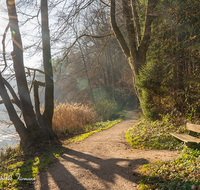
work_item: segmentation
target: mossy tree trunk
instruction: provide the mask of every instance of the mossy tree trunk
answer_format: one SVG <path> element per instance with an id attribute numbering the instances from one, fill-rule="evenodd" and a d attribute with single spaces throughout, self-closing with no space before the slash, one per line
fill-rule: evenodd
<path id="1" fill-rule="evenodd" d="M 128 45 L 116 22 L 116 17 L 115 19 L 116 14 L 115 9 L 116 9 L 115 0 L 111 0 L 110 16 L 110 20 L 114 34 L 121 48 L 128 60 L 133 73 L 134 79 L 134 84 L 136 93 L 141 103 L 141 94 L 137 88 L 135 87 L 136 82 L 135 78 L 139 75 L 139 71 L 142 65 L 143 66 L 146 62 L 146 55 L 150 41 L 151 35 L 151 28 L 152 22 L 154 18 L 154 14 L 155 8 L 158 2 L 158 0 L 148 0 L 147 3 L 145 18 L 144 32 L 141 35 L 141 28 L 135 0 L 122 0 L 123 13 L 125 22 L 128 42 Z"/>

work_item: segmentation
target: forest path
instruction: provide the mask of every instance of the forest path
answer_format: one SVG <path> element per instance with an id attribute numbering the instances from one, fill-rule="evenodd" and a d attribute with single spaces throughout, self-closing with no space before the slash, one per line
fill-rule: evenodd
<path id="1" fill-rule="evenodd" d="M 127 143 L 125 137 L 126 132 L 137 120 L 137 111 L 127 111 L 126 119 L 120 123 L 115 125 L 109 129 L 96 133 L 80 142 L 74 142 L 69 145 L 69 147 L 60 159 L 51 166 L 46 172 L 42 172 L 38 175 L 34 184 L 34 189 L 39 190 L 39 189 L 46 190 L 97 190 L 136 190 L 139 176 L 137 172 L 138 166 L 159 160 L 165 161 L 177 158 L 178 156 L 177 152 L 165 150 L 140 150 L 131 148 Z"/>

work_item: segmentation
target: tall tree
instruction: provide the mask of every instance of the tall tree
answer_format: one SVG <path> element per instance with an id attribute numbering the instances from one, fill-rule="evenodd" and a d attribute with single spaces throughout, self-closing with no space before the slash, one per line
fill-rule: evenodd
<path id="1" fill-rule="evenodd" d="M 7 110 L 11 121 L 12 121 L 21 140 L 20 145 L 24 148 L 33 143 L 40 143 L 44 141 L 54 140 L 55 135 L 52 129 L 53 102 L 53 78 L 51 62 L 50 45 L 49 33 L 48 24 L 48 17 L 47 0 L 41 0 L 42 39 L 43 45 L 45 84 L 38 81 L 34 81 L 35 111 L 31 102 L 30 93 L 28 87 L 24 65 L 23 56 L 23 48 L 21 36 L 18 23 L 18 19 L 16 11 L 15 1 L 6 0 L 9 19 L 9 25 L 11 32 L 13 50 L 11 54 L 12 56 L 13 64 L 16 80 L 18 91 L 19 99 L 7 81 L 3 78 L 0 72 L 0 94 Z M 45 95 L 45 108 L 43 114 L 40 113 L 38 93 L 38 89 L 39 85 L 45 85 L 46 90 Z M 22 110 L 23 119 L 20 119 L 12 103 L 15 103 Z M 14 100 L 11 100 L 5 86 L 7 86 L 13 96 Z"/>
<path id="2" fill-rule="evenodd" d="M 43 116 L 44 125 L 48 132 L 49 137 L 52 139 L 54 135 L 52 129 L 52 122 L 54 106 L 54 86 L 52 66 L 51 52 L 50 45 L 50 37 L 48 19 L 49 21 L 48 14 L 48 7 L 47 0 L 41 0 L 41 10 L 42 30 L 42 34 L 43 54 L 43 61 L 45 77 L 46 88 L 45 89 L 45 108 Z"/>
<path id="3" fill-rule="evenodd" d="M 146 62 L 146 56 L 151 36 L 151 28 L 152 22 L 155 16 L 155 9 L 158 2 L 158 0 L 149 0 L 147 1 L 145 17 L 144 30 L 143 34 L 141 34 L 141 27 L 138 14 L 135 0 L 122 0 L 122 3 L 124 19 L 126 27 L 127 36 L 128 42 L 128 44 L 118 26 L 116 20 L 116 4 L 115 0 L 111 0 L 110 15 L 110 19 L 112 27 L 114 34 L 117 39 L 119 44 L 120 44 L 122 50 L 129 61 L 130 66 L 132 70 L 134 78 L 134 84 L 136 83 L 135 78 L 139 75 L 139 71 L 142 65 L 143 66 Z M 140 95 L 141 97 L 140 91 L 135 88 L 139 99 L 141 101 Z"/>

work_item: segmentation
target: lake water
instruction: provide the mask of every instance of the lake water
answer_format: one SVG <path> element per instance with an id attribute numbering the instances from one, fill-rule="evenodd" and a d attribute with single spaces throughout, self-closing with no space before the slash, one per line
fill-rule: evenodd
<path id="1" fill-rule="evenodd" d="M 16 146 L 14 145 L 19 144 L 19 137 L 13 125 L 10 126 L 4 121 L 8 122 L 9 120 L 8 114 L 4 111 L 1 110 L 0 113 L 0 149 L 5 148 L 6 148 L 7 145 L 12 146 Z"/>

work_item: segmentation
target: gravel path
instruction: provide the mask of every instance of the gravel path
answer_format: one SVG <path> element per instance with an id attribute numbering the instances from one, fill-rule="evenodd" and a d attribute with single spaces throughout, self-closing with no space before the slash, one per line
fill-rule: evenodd
<path id="1" fill-rule="evenodd" d="M 42 172 L 38 175 L 34 184 L 34 189 L 39 190 L 39 189 L 46 190 L 97 190 L 137 190 L 138 175 L 137 171 L 138 167 L 144 164 L 158 160 L 166 161 L 177 158 L 178 154 L 174 151 L 160 150 L 139 150 L 131 148 L 127 143 L 125 137 L 125 133 L 137 120 L 137 113 L 133 111 L 127 111 L 126 119 L 122 122 L 114 126 L 107 130 L 93 134 L 93 135 L 80 142 L 71 143 L 68 149 L 59 160 L 52 165 L 46 172 Z"/>

